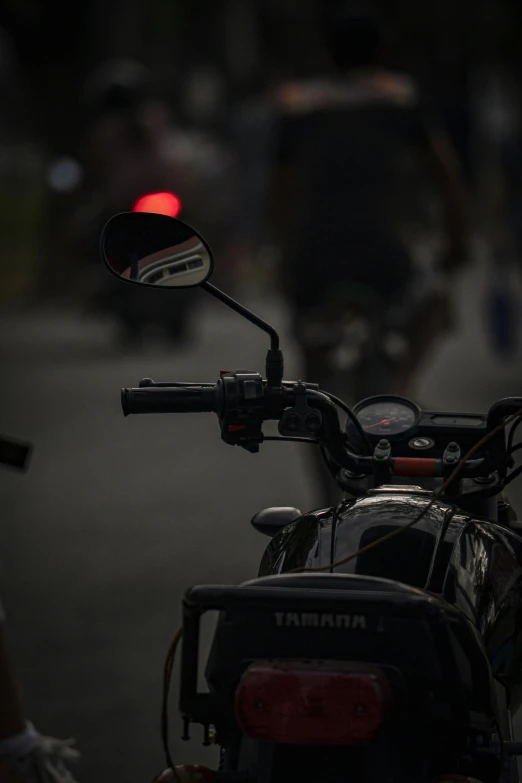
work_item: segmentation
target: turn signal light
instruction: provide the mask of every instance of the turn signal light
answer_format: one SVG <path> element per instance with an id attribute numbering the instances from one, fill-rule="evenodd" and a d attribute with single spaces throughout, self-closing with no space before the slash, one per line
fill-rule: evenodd
<path id="1" fill-rule="evenodd" d="M 259 661 L 250 666 L 243 676 L 236 691 L 235 702 L 236 717 L 244 734 L 257 740 L 288 744 L 349 745 L 368 742 L 382 724 L 389 696 L 387 680 L 379 669 L 341 662 Z"/>

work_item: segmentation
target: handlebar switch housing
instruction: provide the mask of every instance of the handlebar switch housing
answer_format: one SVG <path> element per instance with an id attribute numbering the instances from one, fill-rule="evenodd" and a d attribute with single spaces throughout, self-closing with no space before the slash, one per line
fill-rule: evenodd
<path id="1" fill-rule="evenodd" d="M 279 431 L 282 436 L 295 436 L 312 438 L 315 434 L 320 432 L 323 426 L 323 416 L 319 410 L 309 405 L 307 399 L 307 392 L 308 388 L 306 384 L 300 381 L 293 388 L 295 398 L 294 405 L 283 412 L 278 427 Z"/>
<path id="2" fill-rule="evenodd" d="M 253 453 L 257 453 L 259 449 L 259 443 L 263 440 L 262 425 L 264 418 L 264 386 L 262 377 L 257 373 L 245 370 L 221 373 L 220 382 L 222 388 L 224 403 L 219 421 L 222 440 L 230 445 L 238 445 Z"/>

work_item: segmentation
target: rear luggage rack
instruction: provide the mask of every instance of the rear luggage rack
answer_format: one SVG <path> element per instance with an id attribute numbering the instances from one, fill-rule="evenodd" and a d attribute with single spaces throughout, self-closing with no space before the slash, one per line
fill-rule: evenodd
<path id="1" fill-rule="evenodd" d="M 183 628 L 180 706 L 187 727 L 191 721 L 205 726 L 234 723 L 234 692 L 247 667 L 257 660 L 291 659 L 372 663 L 384 670 L 395 671 L 406 684 L 410 700 L 416 701 L 437 720 L 447 721 L 457 727 L 486 731 L 494 730 L 489 716 L 494 714 L 493 684 L 489 665 L 478 631 L 460 612 L 441 600 L 422 591 L 382 579 L 333 575 L 292 577 L 283 575 L 237 586 L 206 585 L 193 587 L 186 592 L 183 603 Z M 200 620 L 206 611 L 219 611 L 220 617 L 207 664 L 208 693 L 197 692 Z M 270 586 L 276 582 L 290 584 L 295 581 L 303 587 Z M 338 589 L 344 583 L 349 589 Z"/>

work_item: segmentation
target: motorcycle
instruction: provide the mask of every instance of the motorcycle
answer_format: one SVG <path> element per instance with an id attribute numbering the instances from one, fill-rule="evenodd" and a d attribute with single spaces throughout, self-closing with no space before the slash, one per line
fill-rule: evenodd
<path id="1" fill-rule="evenodd" d="M 124 343 L 132 345 L 140 342 L 146 329 L 151 326 L 159 327 L 175 343 L 181 344 L 191 336 L 191 297 L 186 297 L 174 311 L 165 292 L 150 290 L 146 292 L 123 289 L 112 279 L 100 274 L 99 266 L 93 263 L 97 256 L 97 244 L 100 233 L 113 211 L 108 211 L 99 194 L 92 194 L 90 203 L 81 205 L 74 217 L 74 242 L 82 261 L 82 289 L 87 292 L 86 311 L 95 316 L 111 315 L 116 318 L 121 331 L 121 338 Z M 134 200 L 129 199 L 127 208 L 134 212 L 153 212 L 175 217 L 182 212 L 183 202 L 176 193 L 169 191 L 149 191 L 138 195 Z"/>
<path id="2" fill-rule="evenodd" d="M 216 412 L 223 442 L 256 454 L 267 440 L 296 441 L 321 450 L 330 471 L 347 496 L 337 506 L 303 513 L 295 508 L 265 508 L 252 518 L 254 528 L 271 539 L 262 559 L 257 577 L 239 585 L 201 585 L 188 588 L 183 601 L 183 627 L 175 636 L 166 662 L 162 731 L 168 768 L 160 780 L 210 780 L 222 783 L 277 783 L 290 780 L 407 783 L 466 781 L 516 783 L 522 743 L 514 741 L 511 719 L 522 703 L 522 528 L 504 490 L 522 471 L 515 463 L 515 434 L 522 421 L 522 397 L 502 399 L 482 414 L 423 411 L 412 400 L 380 394 L 350 406 L 312 382 L 284 380 L 284 360 L 277 330 L 208 281 L 213 269 L 212 249 L 194 229 L 178 220 L 154 214 L 125 213 L 114 216 L 102 232 L 102 255 L 110 271 L 128 284 L 176 287 L 200 287 L 270 335 L 264 376 L 250 370 L 222 371 L 216 383 L 155 382 L 144 378 L 137 388 L 124 388 L 121 397 L 124 414 Z M 180 701 L 186 740 L 193 724 L 202 724 L 204 744 L 215 743 L 221 748 L 219 770 L 174 765 L 168 746 L 167 691 L 178 644 L 182 649 Z M 198 661 L 201 619 L 208 611 L 218 611 L 219 618 L 206 666 L 207 692 L 198 691 Z M 279 436 L 264 436 L 263 423 L 277 420 Z M 153 262 L 155 277 L 144 274 Z"/>
<path id="3" fill-rule="evenodd" d="M 182 131 L 167 121 L 161 134 L 152 133 L 140 126 L 139 144 L 134 137 L 129 119 L 120 118 L 117 135 L 110 144 L 103 134 L 101 141 L 94 132 L 91 137 L 94 148 L 91 157 L 98 163 L 87 170 L 85 187 L 78 196 L 78 208 L 74 217 L 72 231 L 85 278 L 84 291 L 89 290 L 88 307 L 93 314 L 110 313 L 117 318 L 125 342 L 134 345 L 150 326 L 160 328 L 172 341 L 181 345 L 190 340 L 192 333 L 194 303 L 189 293 L 173 310 L 168 293 L 152 289 L 138 294 L 131 289 L 122 289 L 105 275 L 101 275 L 97 262 L 99 236 L 109 217 L 117 211 L 126 211 L 158 213 L 191 221 L 197 217 L 217 242 L 221 241 L 228 218 L 232 196 L 231 165 L 227 151 L 222 145 L 193 131 Z"/>

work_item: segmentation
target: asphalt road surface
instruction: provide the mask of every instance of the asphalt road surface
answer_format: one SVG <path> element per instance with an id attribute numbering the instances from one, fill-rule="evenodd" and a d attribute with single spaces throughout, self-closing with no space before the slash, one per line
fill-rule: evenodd
<path id="1" fill-rule="evenodd" d="M 314 505 L 313 490 L 303 445 L 266 443 L 258 456 L 223 445 L 213 415 L 122 417 L 118 390 L 148 376 L 156 380 L 215 380 L 221 368 L 263 369 L 266 336 L 202 293 L 194 346 L 185 353 L 152 343 L 125 355 L 114 348 L 112 324 L 94 322 L 64 307 L 2 316 L 0 354 L 4 370 L 0 393 L 0 432 L 34 441 L 36 447 L 30 471 L 24 477 L 5 470 L 0 475 L 2 514 L 0 557 L 0 594 L 4 602 L 30 717 L 45 734 L 76 737 L 84 758 L 77 773 L 81 782 L 148 781 L 163 765 L 159 728 L 162 667 L 168 645 L 180 622 L 180 600 L 185 587 L 198 583 L 234 583 L 253 576 L 267 541 L 248 522 L 257 510 L 270 505 L 293 505 L 305 509 Z M 458 332 L 442 344 L 420 380 L 416 396 L 421 405 L 466 411 L 483 410 L 499 397 L 522 393 L 522 369 L 518 360 L 506 366 L 495 360 L 485 343 L 478 306 L 486 281 L 476 270 L 461 281 Z M 174 687 L 171 718 L 174 758 L 187 762 L 214 762 L 215 749 L 202 749 L 197 728 L 192 744 L 181 743 Z M 259 301 L 258 312 L 286 331 L 284 314 L 278 303 Z M 288 378 L 298 376 L 298 358 L 290 341 L 285 339 Z"/>

